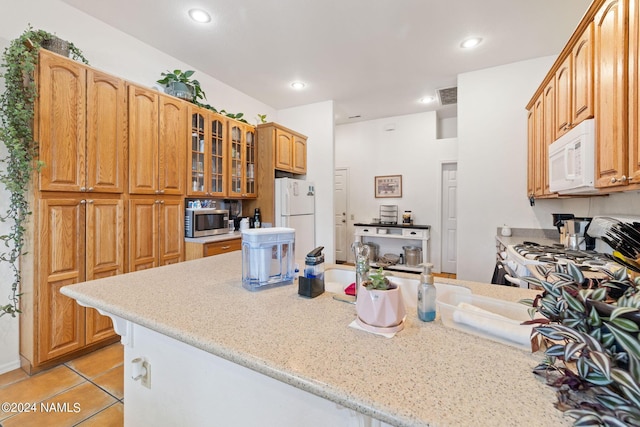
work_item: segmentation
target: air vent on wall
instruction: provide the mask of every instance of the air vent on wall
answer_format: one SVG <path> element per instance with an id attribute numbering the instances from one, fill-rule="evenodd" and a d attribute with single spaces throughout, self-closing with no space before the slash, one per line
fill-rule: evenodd
<path id="1" fill-rule="evenodd" d="M 449 88 L 443 88 L 437 90 L 437 94 L 439 101 L 441 105 L 448 105 L 457 104 L 457 87 L 451 87 Z"/>

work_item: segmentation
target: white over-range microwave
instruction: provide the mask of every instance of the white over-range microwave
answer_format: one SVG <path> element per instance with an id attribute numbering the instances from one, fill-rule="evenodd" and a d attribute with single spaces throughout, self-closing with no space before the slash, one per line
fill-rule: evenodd
<path id="1" fill-rule="evenodd" d="M 595 176 L 595 132 L 594 119 L 589 119 L 582 122 L 552 143 L 549 147 L 549 188 L 551 192 L 556 192 L 560 194 L 575 194 L 594 193 L 598 191 L 594 186 Z"/>
<path id="2" fill-rule="evenodd" d="M 229 232 L 229 211 L 212 208 L 187 208 L 185 211 L 185 237 L 192 238 L 208 236 L 227 233 Z"/>

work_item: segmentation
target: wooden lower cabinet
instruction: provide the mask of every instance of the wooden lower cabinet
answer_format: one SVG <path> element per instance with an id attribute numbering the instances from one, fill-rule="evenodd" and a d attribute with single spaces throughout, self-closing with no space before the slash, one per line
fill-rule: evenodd
<path id="1" fill-rule="evenodd" d="M 132 272 L 184 261 L 184 206 L 183 199 L 163 197 L 129 199 L 129 271 Z"/>
<path id="2" fill-rule="evenodd" d="M 204 243 L 199 243 L 187 242 L 185 245 L 186 260 L 190 260 L 205 257 L 219 255 L 225 253 L 241 250 L 242 245 L 241 238 L 234 238 L 234 239 Z"/>
<path id="3" fill-rule="evenodd" d="M 34 215 L 33 240 L 27 243 L 34 246 L 21 260 L 25 273 L 23 282 L 25 287 L 22 301 L 24 308 L 21 318 L 21 353 L 26 370 L 30 371 L 55 359 L 74 354 L 94 344 L 117 339 L 109 318 L 102 316 L 94 310 L 81 307 L 73 300 L 61 294 L 60 287 L 98 278 L 124 273 L 124 204 L 121 198 L 111 199 L 87 199 L 75 194 L 67 197 L 43 198 L 36 203 Z"/>

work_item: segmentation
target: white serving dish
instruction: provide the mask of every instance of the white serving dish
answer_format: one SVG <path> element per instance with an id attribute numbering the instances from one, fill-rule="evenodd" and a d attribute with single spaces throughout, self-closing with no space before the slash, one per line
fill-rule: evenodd
<path id="1" fill-rule="evenodd" d="M 521 325 L 522 322 L 531 319 L 526 305 L 472 294 L 466 294 L 454 292 L 444 292 L 438 294 L 436 302 L 442 321 L 445 326 L 522 349 L 531 352 L 530 336 L 533 325 Z"/>

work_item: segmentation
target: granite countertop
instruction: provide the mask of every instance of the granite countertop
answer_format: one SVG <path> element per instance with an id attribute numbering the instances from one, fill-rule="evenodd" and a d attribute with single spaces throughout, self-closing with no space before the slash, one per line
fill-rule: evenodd
<path id="1" fill-rule="evenodd" d="M 192 243 L 203 244 L 222 241 L 239 239 L 242 237 L 240 231 L 235 231 L 233 232 L 211 236 L 195 238 L 184 238 L 185 242 Z"/>
<path id="2" fill-rule="evenodd" d="M 254 292 L 244 289 L 241 284 L 241 252 L 235 252 L 63 287 L 62 293 L 89 305 L 136 323 L 349 408 L 397 426 L 452 426 L 471 425 L 538 426 L 543 419 L 545 425 L 570 425 L 571 420 L 552 406 L 556 400 L 554 390 L 531 372 L 544 356 L 540 353 L 534 354 L 445 327 L 438 317 L 434 322 L 422 323 L 411 310 L 407 316 L 405 329 L 390 340 L 348 327 L 355 317 L 355 306 L 335 301 L 329 292 L 311 300 L 297 295 L 297 284 Z M 535 295 L 531 290 L 437 278 L 438 282 L 464 285 L 477 294 L 514 301 Z M 327 265 L 326 269 L 346 267 Z"/>

